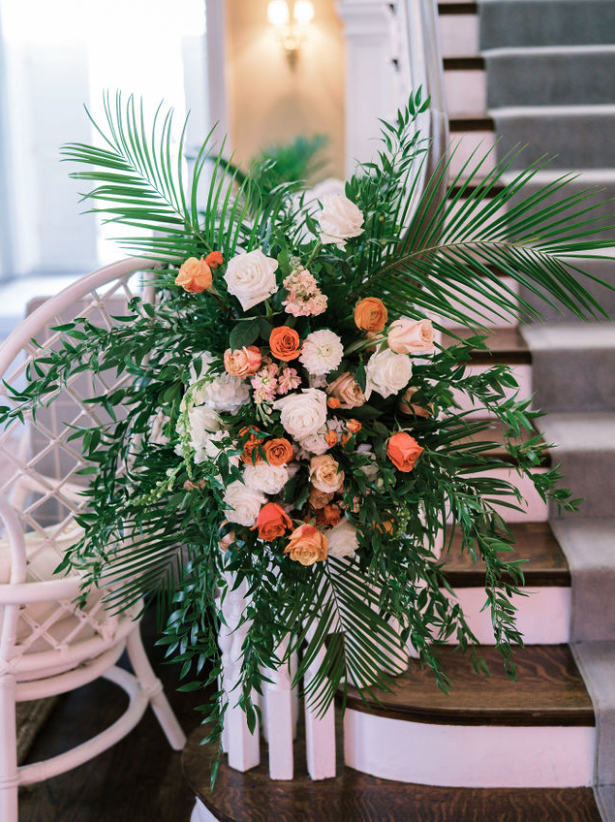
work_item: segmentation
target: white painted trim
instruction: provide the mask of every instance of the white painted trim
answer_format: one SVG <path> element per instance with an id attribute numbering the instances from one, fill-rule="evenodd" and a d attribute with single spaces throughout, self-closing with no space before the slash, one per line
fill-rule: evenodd
<path id="1" fill-rule="evenodd" d="M 585 55 L 600 54 L 611 55 L 615 54 L 615 45 L 607 44 L 595 44 L 591 45 L 555 45 L 541 46 L 503 47 L 484 50 L 481 52 L 483 57 L 511 57 L 515 58 L 527 56 L 558 55 L 569 57 L 577 55 L 581 56 Z"/>
<path id="2" fill-rule="evenodd" d="M 225 0 L 205 0 L 206 10 L 206 53 L 208 92 L 210 124 L 219 123 L 219 128 L 222 135 L 229 133 L 228 111 L 228 86 L 226 52 L 226 23 Z"/>
<path id="3" fill-rule="evenodd" d="M 563 116 L 584 118 L 589 117 L 598 117 L 615 116 L 615 105 L 609 104 L 597 104 L 595 105 L 544 105 L 510 106 L 490 109 L 489 114 L 497 119 L 514 118 L 525 116 L 538 118 L 545 117 Z M 596 168 L 591 170 L 596 172 Z"/>
<path id="4" fill-rule="evenodd" d="M 594 753 L 596 732 L 594 727 L 523 727 L 436 725 L 399 720 L 348 709 L 344 720 L 345 764 L 357 770 L 378 777 L 403 782 L 440 786 L 516 788 L 527 787 L 570 787 L 589 786 L 593 783 Z"/>

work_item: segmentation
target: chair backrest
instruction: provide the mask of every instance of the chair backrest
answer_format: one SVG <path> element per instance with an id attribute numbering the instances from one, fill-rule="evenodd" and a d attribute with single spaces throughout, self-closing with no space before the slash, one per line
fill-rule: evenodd
<path id="1" fill-rule="evenodd" d="M 84 402 L 89 398 L 113 391 L 129 378 L 108 372 L 95 376 L 85 373 L 75 375 L 48 397 L 50 401 L 35 414 L 26 411 L 23 423 L 15 419 L 0 435 L 0 519 L 4 527 L 0 543 L 0 584 L 16 585 L 51 579 L 67 548 L 80 539 L 81 533 L 74 521 L 75 514 L 85 509 L 88 500 L 80 493 L 87 484 L 87 477 L 76 473 L 85 466 L 79 441 L 68 441 L 74 426 L 86 426 L 105 421 L 98 406 L 94 407 Z M 54 328 L 77 318 L 86 318 L 98 327 L 111 328 L 120 324 L 116 317 L 125 314 L 128 301 L 136 296 L 153 303 L 153 289 L 147 282 L 147 273 L 153 266 L 151 262 L 139 259 L 129 259 L 107 266 L 80 279 L 55 296 L 43 301 L 0 346 L 0 403 L 14 407 L 15 401 L 6 385 L 22 388 L 37 376 L 32 362 L 44 355 L 44 350 L 57 350 L 68 337 Z M 3 646 L 10 634 L 15 634 L 17 615 L 9 613 L 13 607 L 0 605 Z M 42 626 L 31 624 L 33 632 Z"/>

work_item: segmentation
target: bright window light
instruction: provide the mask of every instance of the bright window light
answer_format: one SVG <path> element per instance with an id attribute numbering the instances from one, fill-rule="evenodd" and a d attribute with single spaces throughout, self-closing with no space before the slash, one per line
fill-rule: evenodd
<path id="1" fill-rule="evenodd" d="M 289 8 L 286 0 L 272 0 L 268 6 L 268 19 L 271 24 L 275 26 L 282 26 L 289 22 Z"/>
<path id="2" fill-rule="evenodd" d="M 295 3 L 293 15 L 295 20 L 301 25 L 306 25 L 310 23 L 314 17 L 314 8 L 312 3 L 307 0 L 299 0 Z"/>

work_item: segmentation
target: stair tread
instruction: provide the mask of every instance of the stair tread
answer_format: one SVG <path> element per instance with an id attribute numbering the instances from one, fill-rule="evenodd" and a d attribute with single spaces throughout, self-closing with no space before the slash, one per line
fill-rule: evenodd
<path id="1" fill-rule="evenodd" d="M 355 688 L 348 688 L 347 708 L 391 718 L 433 724 L 517 726 L 594 726 L 595 719 L 591 700 L 568 645 L 532 645 L 519 650 L 515 655 L 517 677 L 514 682 L 507 678 L 498 650 L 491 646 L 479 646 L 478 651 L 488 665 L 492 676 L 477 675 L 472 668 L 469 656 L 460 654 L 455 646 L 443 646 L 439 651 L 443 669 L 450 675 L 453 685 L 450 694 L 445 694 L 437 687 L 433 673 L 411 662 L 409 670 L 395 679 L 391 694 L 376 688 L 366 704 Z"/>
<path id="2" fill-rule="evenodd" d="M 587 350 L 610 349 L 615 349 L 615 325 L 611 321 L 598 324 L 581 326 L 573 323 L 561 323 L 554 325 L 540 323 L 524 326 L 521 332 L 524 339 L 530 348 L 535 351 Z"/>
<path id="3" fill-rule="evenodd" d="M 538 420 L 538 426 L 548 440 L 556 444 L 558 451 L 563 450 L 571 452 L 585 452 L 590 451 L 603 453 L 615 451 L 615 413 L 602 412 L 586 413 L 573 412 L 567 413 L 554 412 Z"/>
<path id="4" fill-rule="evenodd" d="M 230 822 L 316 822 L 418 822 L 483 822 L 497 818 L 498 822 L 532 821 L 540 818 L 542 822 L 602 822 L 591 788 L 544 788 L 520 789 L 448 788 L 402 783 L 370 776 L 348 767 L 338 767 L 338 777 L 320 781 L 312 781 L 305 770 L 305 746 L 295 743 L 295 776 L 290 781 L 273 781 L 269 778 L 267 755 L 261 755 L 261 765 L 245 773 L 231 769 L 223 756 L 214 790 L 210 790 L 211 772 L 211 748 L 200 745 L 207 731 L 200 727 L 190 736 L 183 754 L 183 771 L 188 783 L 196 795 L 215 817 Z"/>
<path id="5" fill-rule="evenodd" d="M 489 347 L 489 351 L 477 350 L 472 353 L 472 364 L 477 365 L 511 364 L 532 364 L 531 351 L 517 327 L 500 327 L 484 335 L 486 336 L 485 344 Z M 477 333 L 474 329 L 462 328 L 457 328 L 443 336 L 443 345 L 448 346 L 453 345 L 455 341 L 453 334 L 463 339 L 476 335 Z"/>
<path id="6" fill-rule="evenodd" d="M 511 559 L 529 560 L 522 566 L 526 587 L 570 586 L 571 579 L 569 566 L 565 556 L 548 522 L 522 522 L 508 524 L 515 541 L 515 553 L 510 555 Z M 460 529 L 456 529 L 451 544 L 450 551 L 443 555 L 444 569 L 448 581 L 453 588 L 472 587 L 483 587 L 485 582 L 484 563 L 480 558 L 475 562 L 468 551 L 461 552 L 461 536 Z"/>

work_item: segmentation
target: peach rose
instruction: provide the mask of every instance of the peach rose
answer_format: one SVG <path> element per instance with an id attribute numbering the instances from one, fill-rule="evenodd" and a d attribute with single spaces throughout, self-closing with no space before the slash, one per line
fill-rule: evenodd
<path id="1" fill-rule="evenodd" d="M 287 361 L 293 360 L 300 356 L 301 352 L 300 341 L 298 333 L 293 329 L 286 326 L 275 328 L 271 333 L 269 341 L 272 355 L 280 360 Z"/>
<path id="2" fill-rule="evenodd" d="M 219 251 L 211 251 L 205 258 L 205 262 L 209 265 L 212 270 L 224 264 L 224 259 L 222 253 Z"/>
<path id="3" fill-rule="evenodd" d="M 269 464 L 277 466 L 285 464 L 293 460 L 294 454 L 291 443 L 285 438 L 276 438 L 265 443 L 264 448 L 266 459 Z"/>
<path id="4" fill-rule="evenodd" d="M 316 512 L 316 521 L 318 525 L 325 526 L 336 526 L 341 521 L 342 513 L 338 505 L 332 504 L 327 504 Z"/>
<path id="5" fill-rule="evenodd" d="M 412 415 L 423 418 L 429 418 L 432 413 L 429 409 L 416 404 L 412 403 L 412 399 L 419 389 L 411 386 L 407 388 L 401 398 L 398 406 L 398 410 L 403 413 L 408 415 Z"/>
<path id="6" fill-rule="evenodd" d="M 389 328 L 387 339 L 389 348 L 398 354 L 424 353 L 432 350 L 434 346 L 434 330 L 431 322 L 428 318 L 417 321 L 403 317 L 394 321 Z"/>
<path id="7" fill-rule="evenodd" d="M 388 313 L 386 308 L 380 299 L 373 297 L 369 297 L 361 300 L 356 306 L 354 312 L 354 321 L 358 328 L 364 331 L 378 333 L 383 331 L 386 325 L 388 317 Z"/>
<path id="8" fill-rule="evenodd" d="M 262 354 L 257 346 L 244 347 L 240 349 L 227 349 L 224 354 L 224 360 L 225 370 L 232 376 L 243 378 L 255 374 L 260 368 L 262 361 Z"/>
<path id="9" fill-rule="evenodd" d="M 323 561 L 327 559 L 328 544 L 328 540 L 326 536 L 314 526 L 307 524 L 303 524 L 292 532 L 288 544 L 284 550 L 284 554 L 289 554 L 291 560 L 300 562 L 303 566 L 309 566 L 318 561 Z"/>
<path id="10" fill-rule="evenodd" d="M 181 266 L 175 281 L 175 284 L 184 288 L 187 292 L 194 293 L 199 293 L 210 288 L 213 281 L 212 273 L 210 267 L 207 263 L 204 258 L 198 259 L 194 257 L 189 257 Z"/>
<path id="11" fill-rule="evenodd" d="M 342 409 L 347 410 L 364 405 L 366 401 L 363 391 L 350 372 L 345 372 L 326 388 L 328 394 L 339 401 L 339 405 Z"/>
<path id="12" fill-rule="evenodd" d="M 258 515 L 256 523 L 252 530 L 258 528 L 258 534 L 260 539 L 269 542 L 284 535 L 288 529 L 292 528 L 292 521 L 281 506 L 277 503 L 269 502 L 262 507 Z"/>
<path id="13" fill-rule="evenodd" d="M 231 530 L 219 539 L 219 549 L 224 553 L 229 547 L 235 543 L 236 539 L 235 531 Z M 224 526 L 228 525 L 228 520 L 224 520 L 221 525 L 219 530 L 223 530 Z"/>
<path id="14" fill-rule="evenodd" d="M 317 510 L 326 506 L 333 498 L 335 494 L 322 491 L 311 485 L 308 500 L 311 507 Z"/>
<path id="15" fill-rule="evenodd" d="M 387 456 L 393 463 L 397 469 L 403 472 L 409 472 L 414 469 L 416 461 L 424 450 L 413 437 L 406 432 L 402 431 L 395 434 L 388 440 L 387 447 Z"/>
<path id="16" fill-rule="evenodd" d="M 328 454 L 312 457 L 310 464 L 310 481 L 315 488 L 326 493 L 334 493 L 340 490 L 343 484 L 345 476 L 343 471 L 339 471 L 339 464 L 333 457 Z"/>

